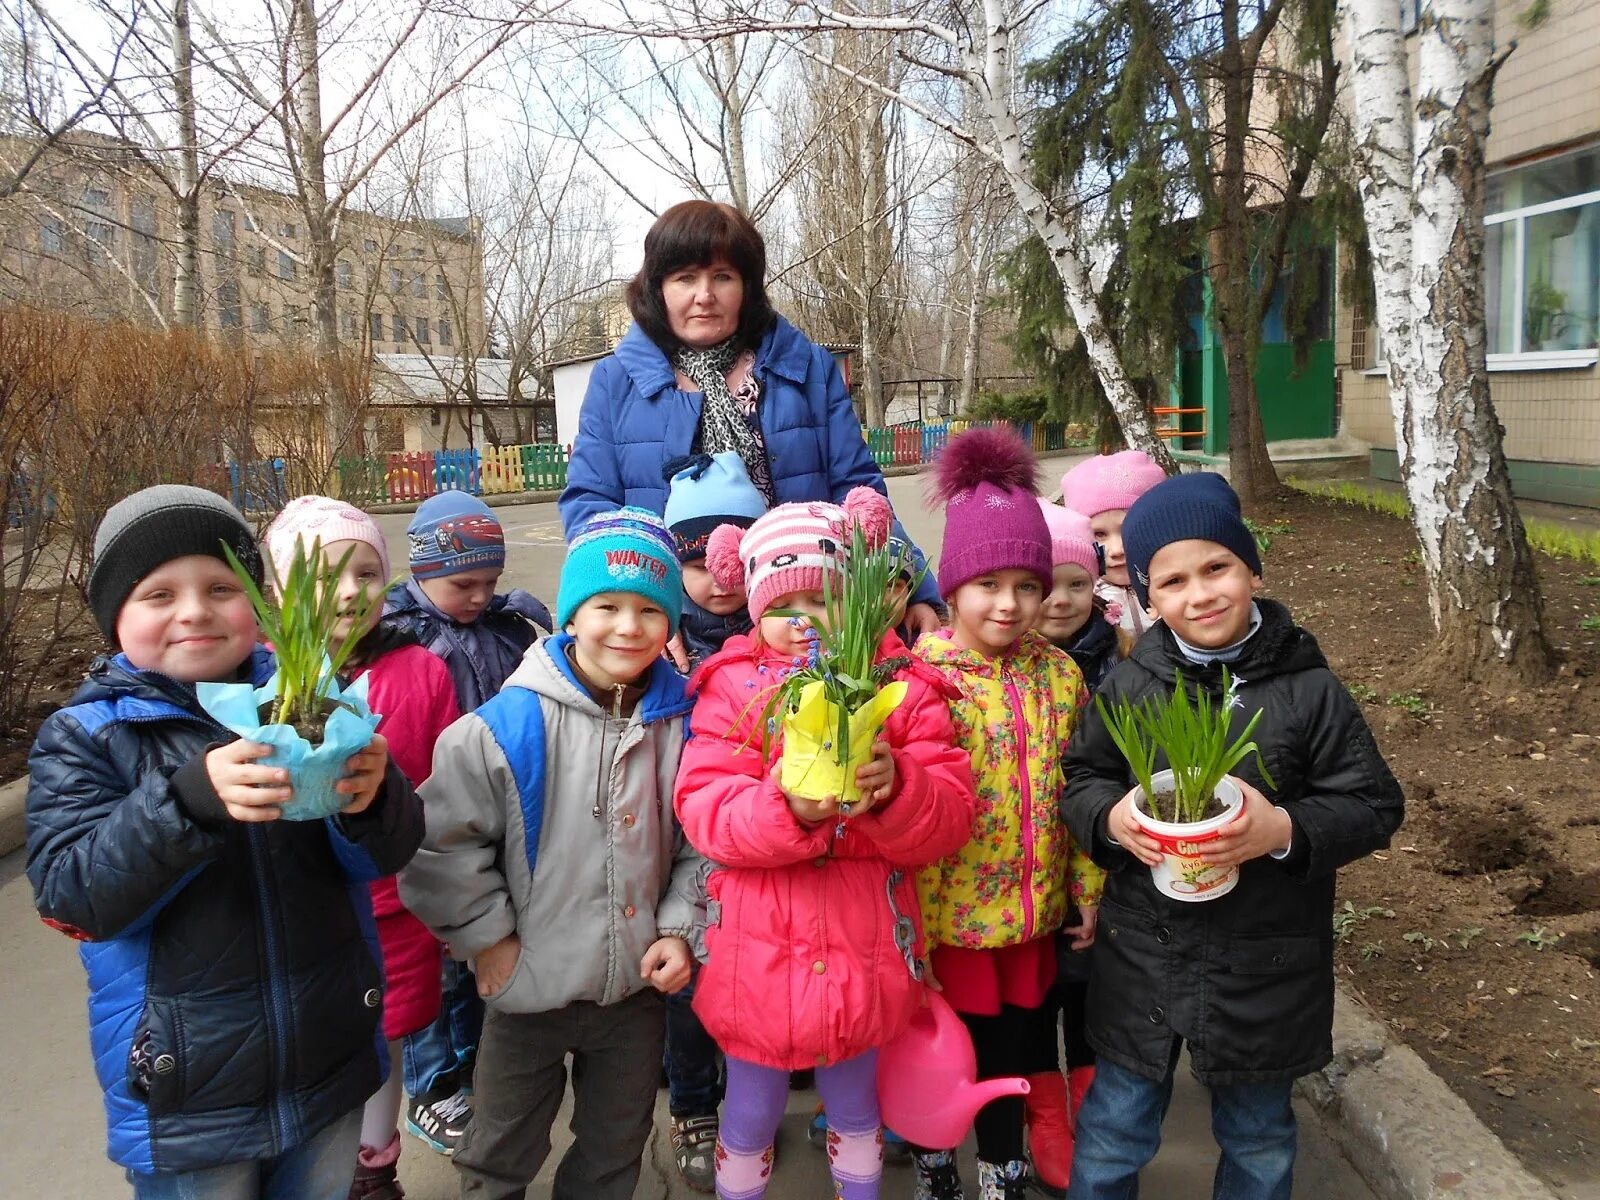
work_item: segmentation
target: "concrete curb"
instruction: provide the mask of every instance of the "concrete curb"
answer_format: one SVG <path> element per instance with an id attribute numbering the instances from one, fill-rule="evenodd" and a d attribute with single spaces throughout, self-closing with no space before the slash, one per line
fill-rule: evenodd
<path id="1" fill-rule="evenodd" d="M 1528 1172 L 1473 1112 L 1415 1052 L 1391 1036 L 1385 1024 L 1341 988 L 1336 994 L 1333 1063 L 1298 1084 L 1301 1095 L 1315 1107 L 1331 1137 L 1382 1200 L 1555 1200 L 1554 1193 Z"/>

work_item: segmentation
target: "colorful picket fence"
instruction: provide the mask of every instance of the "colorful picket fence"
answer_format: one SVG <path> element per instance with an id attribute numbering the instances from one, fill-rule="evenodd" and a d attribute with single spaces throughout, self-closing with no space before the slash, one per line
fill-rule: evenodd
<path id="1" fill-rule="evenodd" d="M 340 459 L 338 467 L 341 495 L 357 503 L 414 503 L 445 491 L 463 491 L 476 495 L 564 489 L 569 452 L 565 447 L 547 443 L 452 450 L 391 452 L 378 456 Z"/>
<path id="2" fill-rule="evenodd" d="M 973 421 L 952 420 L 942 423 L 912 423 L 864 430 L 869 451 L 880 467 L 922 465 L 930 462 L 954 435 L 971 428 L 1004 428 L 1030 442 L 1036 452 L 1059 451 L 1071 445 L 1067 435 L 1067 423 L 1053 421 L 1017 423 L 1005 420 L 985 420 Z"/>

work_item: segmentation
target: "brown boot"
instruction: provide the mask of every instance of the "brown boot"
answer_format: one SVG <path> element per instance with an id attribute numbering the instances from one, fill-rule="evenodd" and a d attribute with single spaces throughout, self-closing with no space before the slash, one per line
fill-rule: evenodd
<path id="1" fill-rule="evenodd" d="M 1064 1193 L 1070 1179 L 1073 1135 L 1069 1119 L 1067 1081 L 1058 1070 L 1027 1076 L 1031 1091 L 1024 1097 L 1029 1148 L 1035 1180 L 1046 1188 Z"/>

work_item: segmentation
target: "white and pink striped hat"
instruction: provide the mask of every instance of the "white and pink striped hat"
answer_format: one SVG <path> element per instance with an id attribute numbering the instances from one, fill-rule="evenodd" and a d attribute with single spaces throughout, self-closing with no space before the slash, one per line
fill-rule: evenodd
<path id="1" fill-rule="evenodd" d="M 870 488 L 858 486 L 849 493 L 843 506 L 822 502 L 789 503 L 772 508 L 747 529 L 726 523 L 712 532 L 706 548 L 706 566 L 721 587 L 748 591 L 748 612 L 758 622 L 775 600 L 796 592 L 821 591 L 825 572 L 841 569 L 851 538 L 851 527 L 859 523 L 870 545 L 882 546 L 888 538 L 893 512 L 885 496 Z"/>

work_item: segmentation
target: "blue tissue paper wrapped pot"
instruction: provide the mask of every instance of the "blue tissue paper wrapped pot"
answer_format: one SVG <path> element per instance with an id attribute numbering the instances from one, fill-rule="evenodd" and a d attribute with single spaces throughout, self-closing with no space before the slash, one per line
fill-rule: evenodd
<path id="1" fill-rule="evenodd" d="M 260 761 L 266 765 L 288 768 L 294 797 L 280 812 L 283 820 L 318 820 L 337 814 L 350 800 L 334 790 L 349 759 L 369 744 L 381 717 L 370 710 L 366 675 L 346 689 L 333 682 L 329 687 L 326 699 L 340 704 L 327 717 L 322 742 L 314 747 L 287 724 L 261 725 L 260 708 L 276 701 L 277 674 L 264 685 L 201 683 L 196 685 L 199 703 L 211 716 L 243 739 L 272 747 L 273 753 Z"/>

